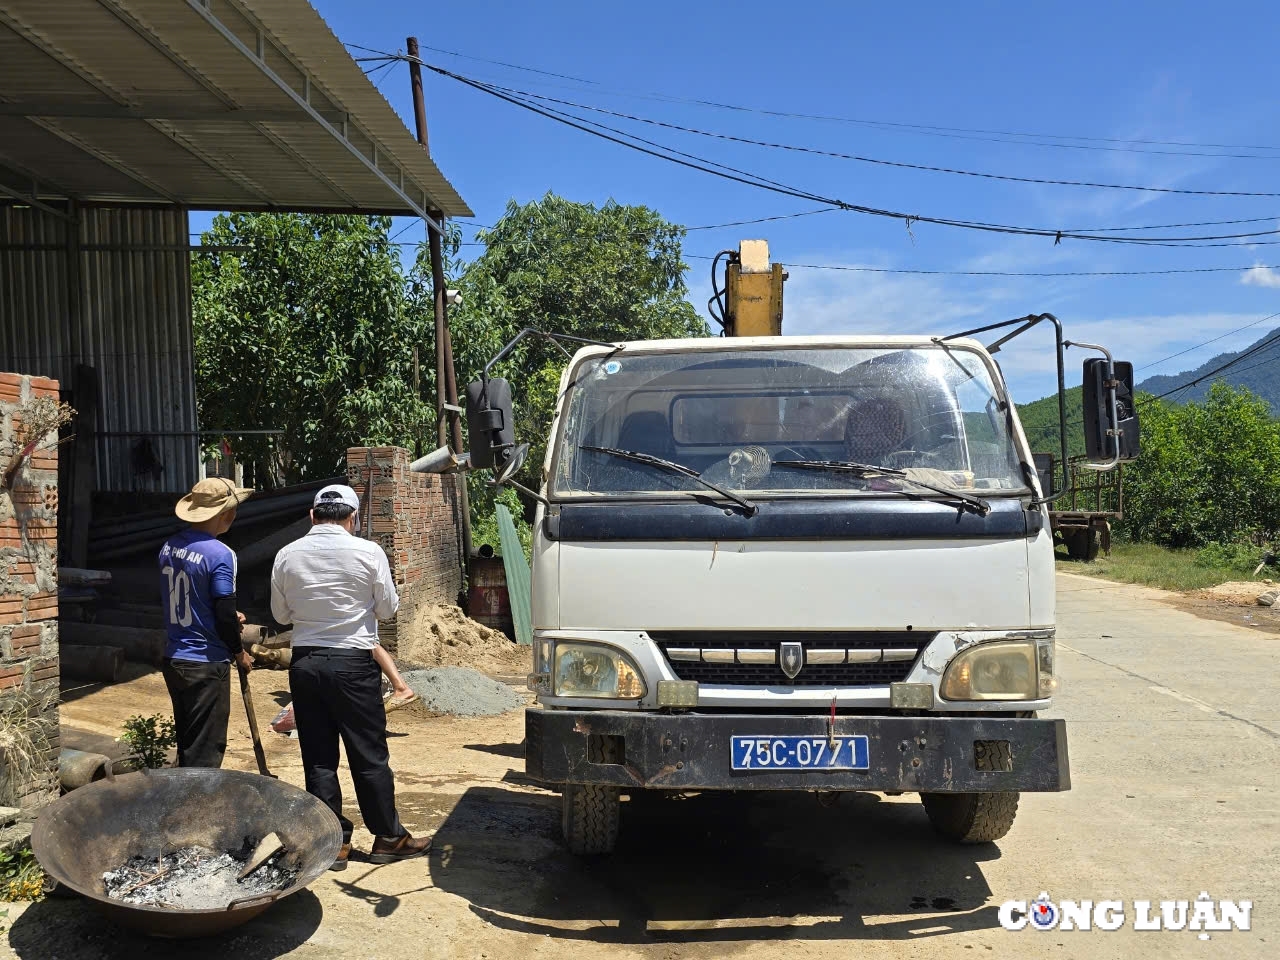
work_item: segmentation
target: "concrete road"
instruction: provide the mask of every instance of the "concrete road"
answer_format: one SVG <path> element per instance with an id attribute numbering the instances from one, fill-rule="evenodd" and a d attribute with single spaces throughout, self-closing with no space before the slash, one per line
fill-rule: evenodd
<path id="1" fill-rule="evenodd" d="M 1280 713 L 1276 663 L 1280 639 L 1170 608 L 1155 591 L 1064 575 L 1059 582 L 1059 714 L 1068 720 L 1074 790 L 1057 795 L 1025 795 L 1014 831 L 997 845 L 960 848 L 935 839 L 915 798 L 855 794 L 824 808 L 811 796 L 701 797 L 625 804 L 621 849 L 609 860 L 585 863 L 566 855 L 558 839 L 558 800 L 522 778 L 520 715 L 484 720 L 398 720 L 392 744 L 404 820 L 414 830 L 437 830 L 431 861 L 378 868 L 353 862 L 225 940 L 173 948 L 114 933 L 77 902 L 48 901 L 12 919 L 7 945 L 20 958 L 116 956 L 143 950 L 155 957 L 479 957 L 497 960 L 592 957 L 886 957 L 1243 958 L 1280 956 Z M 1058 899 L 1124 900 L 1130 920 L 1120 931 L 1004 931 L 996 919 L 1002 901 L 1033 898 L 1043 890 Z M 1132 929 L 1133 900 L 1191 900 L 1205 890 L 1215 899 L 1253 900 L 1251 932 L 1140 932 Z M 277 743 L 272 764 L 287 780 L 300 781 L 298 766 Z"/>

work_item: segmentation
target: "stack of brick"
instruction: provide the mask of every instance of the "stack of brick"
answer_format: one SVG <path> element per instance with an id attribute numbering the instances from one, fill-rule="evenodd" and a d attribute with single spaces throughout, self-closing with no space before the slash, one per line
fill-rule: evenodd
<path id="1" fill-rule="evenodd" d="M 411 454 L 401 447 L 358 447 L 347 450 L 347 479 L 362 501 L 361 535 L 365 535 L 371 517 L 371 536 L 385 551 L 402 600 L 397 620 L 380 625 L 380 642 L 393 654 L 397 649 L 396 635 L 412 623 L 417 607 L 426 604 L 457 604 L 463 584 L 458 484 L 464 481 L 456 474 L 426 474 L 410 472 Z"/>
<path id="2" fill-rule="evenodd" d="M 59 687 L 57 569 L 57 524 L 58 490 L 57 447 L 47 438 L 20 464 L 7 486 L 0 484 L 0 711 L 6 723 L 23 722 L 24 710 L 31 713 L 26 733 L 41 751 L 20 782 L 13 782 L 13 765 L 0 748 L 0 792 L 23 808 L 35 807 L 58 796 L 57 760 L 59 749 L 57 698 Z M 21 406 L 37 397 L 59 398 L 58 382 L 46 378 L 0 373 L 0 474 L 5 473 L 19 451 L 16 436 L 21 424 Z"/>

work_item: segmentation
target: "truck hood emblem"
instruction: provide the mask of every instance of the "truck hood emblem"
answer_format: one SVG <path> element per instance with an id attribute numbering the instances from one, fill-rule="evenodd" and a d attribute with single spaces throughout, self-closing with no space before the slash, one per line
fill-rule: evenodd
<path id="1" fill-rule="evenodd" d="M 804 663 L 804 653 L 802 645 L 797 642 L 784 642 L 780 645 L 779 656 L 779 661 L 784 674 L 790 679 L 794 679 L 803 667 Z"/>

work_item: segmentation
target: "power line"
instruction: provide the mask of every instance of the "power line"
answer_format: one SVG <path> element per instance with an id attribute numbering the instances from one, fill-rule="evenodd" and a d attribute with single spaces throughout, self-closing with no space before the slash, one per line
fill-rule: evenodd
<path id="1" fill-rule="evenodd" d="M 786 220 L 839 211 L 841 208 L 837 206 L 827 206 L 821 208 L 793 213 L 710 225 L 684 226 L 686 232 L 709 230 L 757 224 L 767 222 Z"/>
<path id="2" fill-rule="evenodd" d="M 1273 336 L 1243 351 L 1231 360 L 1194 379 L 1156 396 L 1150 398 L 1145 402 L 1151 402 L 1165 398 L 1173 394 L 1178 393 L 1197 385 L 1207 380 L 1280 341 L 1280 331 Z"/>
<path id="3" fill-rule="evenodd" d="M 851 265 L 789 263 L 784 266 L 791 268 L 867 273 L 948 276 L 1052 278 L 1091 277 L 1117 277 L 1212 273 L 1245 272 L 1255 269 L 1257 265 L 1242 267 L 1215 267 L 1120 271 L 981 271 L 945 270 L 902 268 L 891 268 Z M 715 259 L 710 255 L 683 254 L 690 259 L 709 260 Z"/>
<path id="4" fill-rule="evenodd" d="M 549 107 L 528 101 L 490 85 L 425 62 L 419 61 L 432 71 L 534 113 L 605 140 L 672 163 L 725 179 L 777 193 L 838 207 L 845 211 L 903 221 L 909 229 L 913 224 L 924 223 L 995 233 L 1046 237 L 1060 243 L 1064 238 L 1104 242 L 1155 245 L 1185 245 L 1165 238 L 1141 238 L 1104 236 L 1053 229 L 1020 226 L 907 213 L 852 203 L 794 187 L 641 138 L 634 134 Z M 1256 245 L 1266 240 L 1238 244 L 1208 244 L 1217 246 Z"/>
<path id="5" fill-rule="evenodd" d="M 1218 190 L 1204 190 L 1032 177 L 977 171 L 877 158 L 805 146 L 762 140 L 700 129 L 535 93 L 486 84 L 507 93 L 646 124 L 684 133 L 750 145 L 898 168 L 1011 182 L 1185 195 L 1251 197 L 1280 197 L 1280 193 Z M 1195 239 L 1220 239 L 1215 237 Z"/>
<path id="6" fill-rule="evenodd" d="M 1024 132 L 994 129 L 945 126 L 776 110 L 710 100 L 655 93 L 609 90 L 597 80 L 543 70 L 525 65 L 471 55 L 438 47 L 423 46 L 422 49 L 457 58 L 588 85 L 602 92 L 648 101 L 689 104 L 731 111 L 783 118 L 842 123 L 938 136 L 1064 149 L 1096 150 L 1226 158 L 1259 159 L 1280 159 L 1267 153 L 1233 154 L 1190 152 L 1198 150 L 1233 150 L 1280 151 L 1280 145 L 1231 144 L 1145 138 L 1121 138 Z M 1187 150 L 1147 150 L 1153 146 L 1191 149 Z M 383 53 L 355 44 L 346 44 L 371 53 Z M 1079 143 L 1048 142 L 1069 140 L 1083 141 Z"/>
<path id="7" fill-rule="evenodd" d="M 1073 228 L 1073 232 L 1100 233 L 1105 232 L 1138 231 L 1161 229 L 1170 229 L 1205 226 L 1230 225 L 1274 221 L 1280 221 L 1280 215 L 1275 216 L 1247 218 L 1239 219 L 1217 220 L 1181 223 L 1117 227 L 1083 228 Z"/>
<path id="8" fill-rule="evenodd" d="M 562 79 L 595 86 L 599 85 L 597 81 L 572 76 L 509 63 L 503 61 L 470 56 L 456 52 L 423 44 L 419 44 L 420 49 L 468 60 L 476 61 L 555 78 Z M 375 50 L 355 44 L 345 43 L 344 45 L 371 53 L 387 56 L 384 52 Z"/>
<path id="9" fill-rule="evenodd" d="M 1160 365 L 1168 361 L 1200 349 L 1211 344 L 1275 318 L 1280 317 L 1280 313 L 1275 313 L 1254 321 L 1216 337 L 1148 364 L 1144 365 L 1142 369 L 1147 370 Z"/>

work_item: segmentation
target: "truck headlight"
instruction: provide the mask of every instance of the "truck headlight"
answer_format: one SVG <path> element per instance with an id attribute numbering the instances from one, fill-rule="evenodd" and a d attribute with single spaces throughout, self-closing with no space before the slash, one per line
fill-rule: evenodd
<path id="1" fill-rule="evenodd" d="M 1039 657 L 1036 640 L 983 642 L 962 652 L 954 658 L 944 674 L 941 690 L 942 698 L 948 700 L 1035 700 L 1041 696 L 1038 669 Z M 1049 663 L 1052 663 L 1052 647 L 1049 647 Z"/>
<path id="2" fill-rule="evenodd" d="M 563 697 L 600 698 L 631 700 L 640 699 L 645 695 L 646 689 L 638 668 L 630 658 L 620 650 L 609 646 L 575 642 L 556 642 L 554 656 L 553 695 Z"/>

